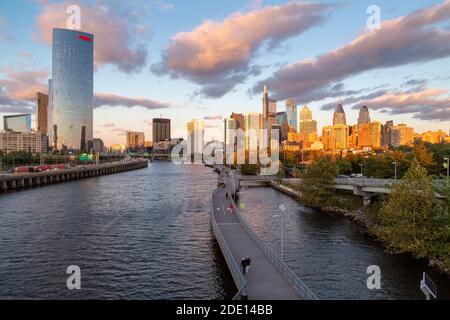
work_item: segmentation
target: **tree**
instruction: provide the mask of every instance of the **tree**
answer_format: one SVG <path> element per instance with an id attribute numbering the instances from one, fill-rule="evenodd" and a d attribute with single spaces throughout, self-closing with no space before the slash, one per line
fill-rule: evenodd
<path id="1" fill-rule="evenodd" d="M 427 148 L 423 142 L 422 142 L 415 144 L 412 154 L 415 159 L 417 159 L 421 166 L 428 168 L 433 167 L 435 164 L 433 157 L 433 153 L 429 150 Z"/>
<path id="2" fill-rule="evenodd" d="M 431 252 L 434 256 L 443 261 L 447 268 L 450 268 L 450 184 L 445 182 L 437 185 L 436 188 L 436 192 L 444 198 L 438 200 L 439 204 L 437 210 L 436 223 L 436 227 L 438 234 L 438 239 L 432 242 L 431 247 Z"/>
<path id="3" fill-rule="evenodd" d="M 338 169 L 338 173 L 344 175 L 351 174 L 352 172 L 352 163 L 347 160 L 342 158 L 336 161 L 336 165 Z"/>
<path id="4" fill-rule="evenodd" d="M 434 193 L 433 181 L 427 173 L 426 169 L 421 165 L 417 159 L 413 159 L 410 167 L 399 184 L 394 186 L 392 191 L 387 200 L 383 205 L 379 215 L 379 224 L 375 231 L 379 237 L 385 241 L 387 245 L 392 251 L 400 253 L 405 252 L 410 252 L 419 257 L 427 257 L 430 252 L 430 244 L 438 238 L 438 234 L 435 222 L 437 214 L 436 210 L 438 203 Z"/>
<path id="5" fill-rule="evenodd" d="M 323 157 L 313 162 L 302 176 L 303 180 L 301 188 L 302 195 L 300 199 L 308 205 L 315 206 L 323 205 L 326 202 L 334 202 L 334 180 L 338 172 L 337 166 L 335 164 L 329 157 Z"/>

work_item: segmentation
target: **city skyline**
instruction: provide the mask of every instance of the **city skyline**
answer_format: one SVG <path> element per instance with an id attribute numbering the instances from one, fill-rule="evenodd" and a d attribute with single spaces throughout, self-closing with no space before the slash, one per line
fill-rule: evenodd
<path id="1" fill-rule="evenodd" d="M 104 3 L 113 18 L 124 10 L 129 11 L 114 25 L 98 10 L 93 13 L 88 9 L 100 8 L 96 1 L 81 1 L 81 31 L 91 32 L 96 38 L 94 86 L 95 97 L 94 124 L 94 137 L 103 139 L 107 145 L 125 142 L 126 130 L 142 131 L 151 136 L 151 119 L 163 116 L 172 120 L 172 137 L 186 137 L 186 123 L 192 118 L 204 119 L 206 140 L 223 139 L 223 119 L 233 113 L 260 112 L 262 83 L 267 81 L 271 98 L 278 100 L 278 111 L 283 111 L 287 98 L 295 98 L 298 107 L 307 104 L 314 113 L 318 132 L 330 123 L 330 114 L 339 99 L 346 111 L 347 123 L 356 125 L 360 106 L 366 104 L 371 111 L 371 119 L 383 122 L 392 120 L 397 124 L 405 123 L 414 128 L 416 132 L 441 129 L 447 132 L 450 126 L 448 100 L 448 71 L 440 66 L 448 64 L 447 31 L 437 34 L 430 27 L 440 23 L 440 18 L 425 22 L 420 19 L 427 13 L 440 11 L 445 18 L 450 14 L 450 1 L 420 1 L 401 5 L 379 0 L 382 28 L 391 28 L 400 35 L 409 35 L 403 28 L 411 20 L 415 21 L 415 30 L 419 35 L 428 34 L 441 49 L 438 55 L 422 52 L 401 62 L 396 61 L 409 53 L 415 40 L 412 35 L 389 62 L 382 52 L 377 56 L 378 66 L 365 66 L 361 69 L 333 71 L 343 61 L 331 61 L 328 53 L 334 50 L 348 54 L 343 59 L 350 59 L 359 53 L 351 41 L 357 39 L 368 41 L 381 49 L 389 45 L 389 37 L 377 31 L 369 31 L 366 26 L 368 2 L 363 1 L 351 6 L 337 6 L 329 1 L 317 3 L 266 1 L 233 1 L 225 4 L 213 14 L 209 4 L 204 2 L 199 12 L 188 16 L 185 22 L 176 22 L 169 28 L 164 20 L 177 19 L 186 4 L 174 2 L 172 6 L 137 3 L 141 13 L 136 13 L 135 6 L 125 9 L 118 4 Z M 26 5 L 24 0 L 19 5 L 28 22 L 22 26 L 16 25 L 17 5 L 2 4 L 0 18 L 1 38 L 9 44 L 2 56 L 0 67 L 1 102 L 0 115 L 23 113 L 33 113 L 33 127 L 36 127 L 36 95 L 38 91 L 45 93 L 46 81 L 50 77 L 51 63 L 51 50 L 49 36 L 53 27 L 63 27 L 67 18 L 65 2 Z M 221 50 L 229 38 L 212 40 L 209 36 L 219 31 L 231 31 L 242 21 L 248 26 L 243 31 L 253 35 L 247 43 L 250 52 L 243 57 L 239 56 L 224 60 L 223 71 L 216 63 L 227 54 Z M 291 87 L 283 82 L 290 68 L 296 68 L 293 77 L 310 72 L 303 65 L 308 61 L 316 61 L 315 73 L 310 73 L 311 77 L 327 78 L 327 72 L 320 69 L 329 68 L 328 79 L 314 88 L 302 88 L 303 79 L 295 79 Z M 317 21 L 304 26 L 287 19 L 289 28 L 278 22 L 260 34 L 252 34 L 259 24 L 252 19 L 266 16 L 298 18 L 302 17 Z M 185 65 L 175 53 L 183 43 L 187 46 L 196 45 L 202 54 L 214 53 L 209 61 L 192 59 L 192 66 Z M 105 41 L 107 34 L 98 21 L 104 22 L 124 42 L 109 48 Z M 143 14 L 148 12 L 154 20 L 147 22 L 143 21 Z M 319 35 L 327 38 L 326 44 L 316 41 Z M 121 56 L 115 56 L 106 50 L 119 50 Z M 243 39 L 235 38 L 233 43 L 239 47 Z M 269 63 L 263 72 L 256 67 Z M 165 28 L 154 28 L 159 21 Z M 350 15 L 354 19 L 342 19 Z M 293 92 L 285 92 L 292 87 Z M 218 85 L 207 86 L 212 82 Z"/>

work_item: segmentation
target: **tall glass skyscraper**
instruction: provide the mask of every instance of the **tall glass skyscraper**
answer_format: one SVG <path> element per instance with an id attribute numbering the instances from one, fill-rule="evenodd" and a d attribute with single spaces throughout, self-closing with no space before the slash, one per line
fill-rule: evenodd
<path id="1" fill-rule="evenodd" d="M 294 98 L 288 98 L 286 102 L 286 110 L 288 122 L 288 125 L 298 131 L 297 120 L 297 107 L 296 102 Z"/>
<path id="2" fill-rule="evenodd" d="M 49 140 L 54 149 L 81 150 L 88 150 L 92 148 L 93 132 L 93 59 L 94 35 L 74 30 L 62 29 L 53 29 L 52 62 L 52 78 L 49 82 Z"/>

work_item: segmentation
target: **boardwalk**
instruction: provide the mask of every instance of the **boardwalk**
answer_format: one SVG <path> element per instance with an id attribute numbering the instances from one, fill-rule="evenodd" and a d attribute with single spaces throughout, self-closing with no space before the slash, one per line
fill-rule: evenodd
<path id="1" fill-rule="evenodd" d="M 252 261 L 249 272 L 245 277 L 247 284 L 247 291 L 249 300 L 297 300 L 302 299 L 292 285 L 285 279 L 277 268 L 252 239 L 241 224 L 235 213 L 231 213 L 226 209 L 230 206 L 230 202 L 226 197 L 226 192 L 225 188 L 220 188 L 213 193 L 213 211 L 214 217 L 227 245 L 231 252 L 235 261 L 239 264 L 243 257 L 250 257 Z"/>

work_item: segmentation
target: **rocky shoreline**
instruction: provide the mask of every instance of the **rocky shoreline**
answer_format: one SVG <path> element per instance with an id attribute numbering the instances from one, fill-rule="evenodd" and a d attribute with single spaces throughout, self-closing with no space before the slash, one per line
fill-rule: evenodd
<path id="1" fill-rule="evenodd" d="M 348 210 L 332 206 L 319 206 L 314 208 L 329 214 L 343 216 L 351 220 L 357 224 L 365 234 L 372 237 L 378 241 L 383 241 L 377 238 L 372 230 L 374 226 L 366 214 L 364 213 L 363 208 L 361 208 L 354 210 Z M 446 275 L 450 280 L 450 270 L 442 261 L 432 258 L 428 258 L 428 265 L 436 270 L 441 273 Z M 280 184 L 272 182 L 270 186 L 297 199 L 301 196 L 301 193 L 287 186 Z"/>

